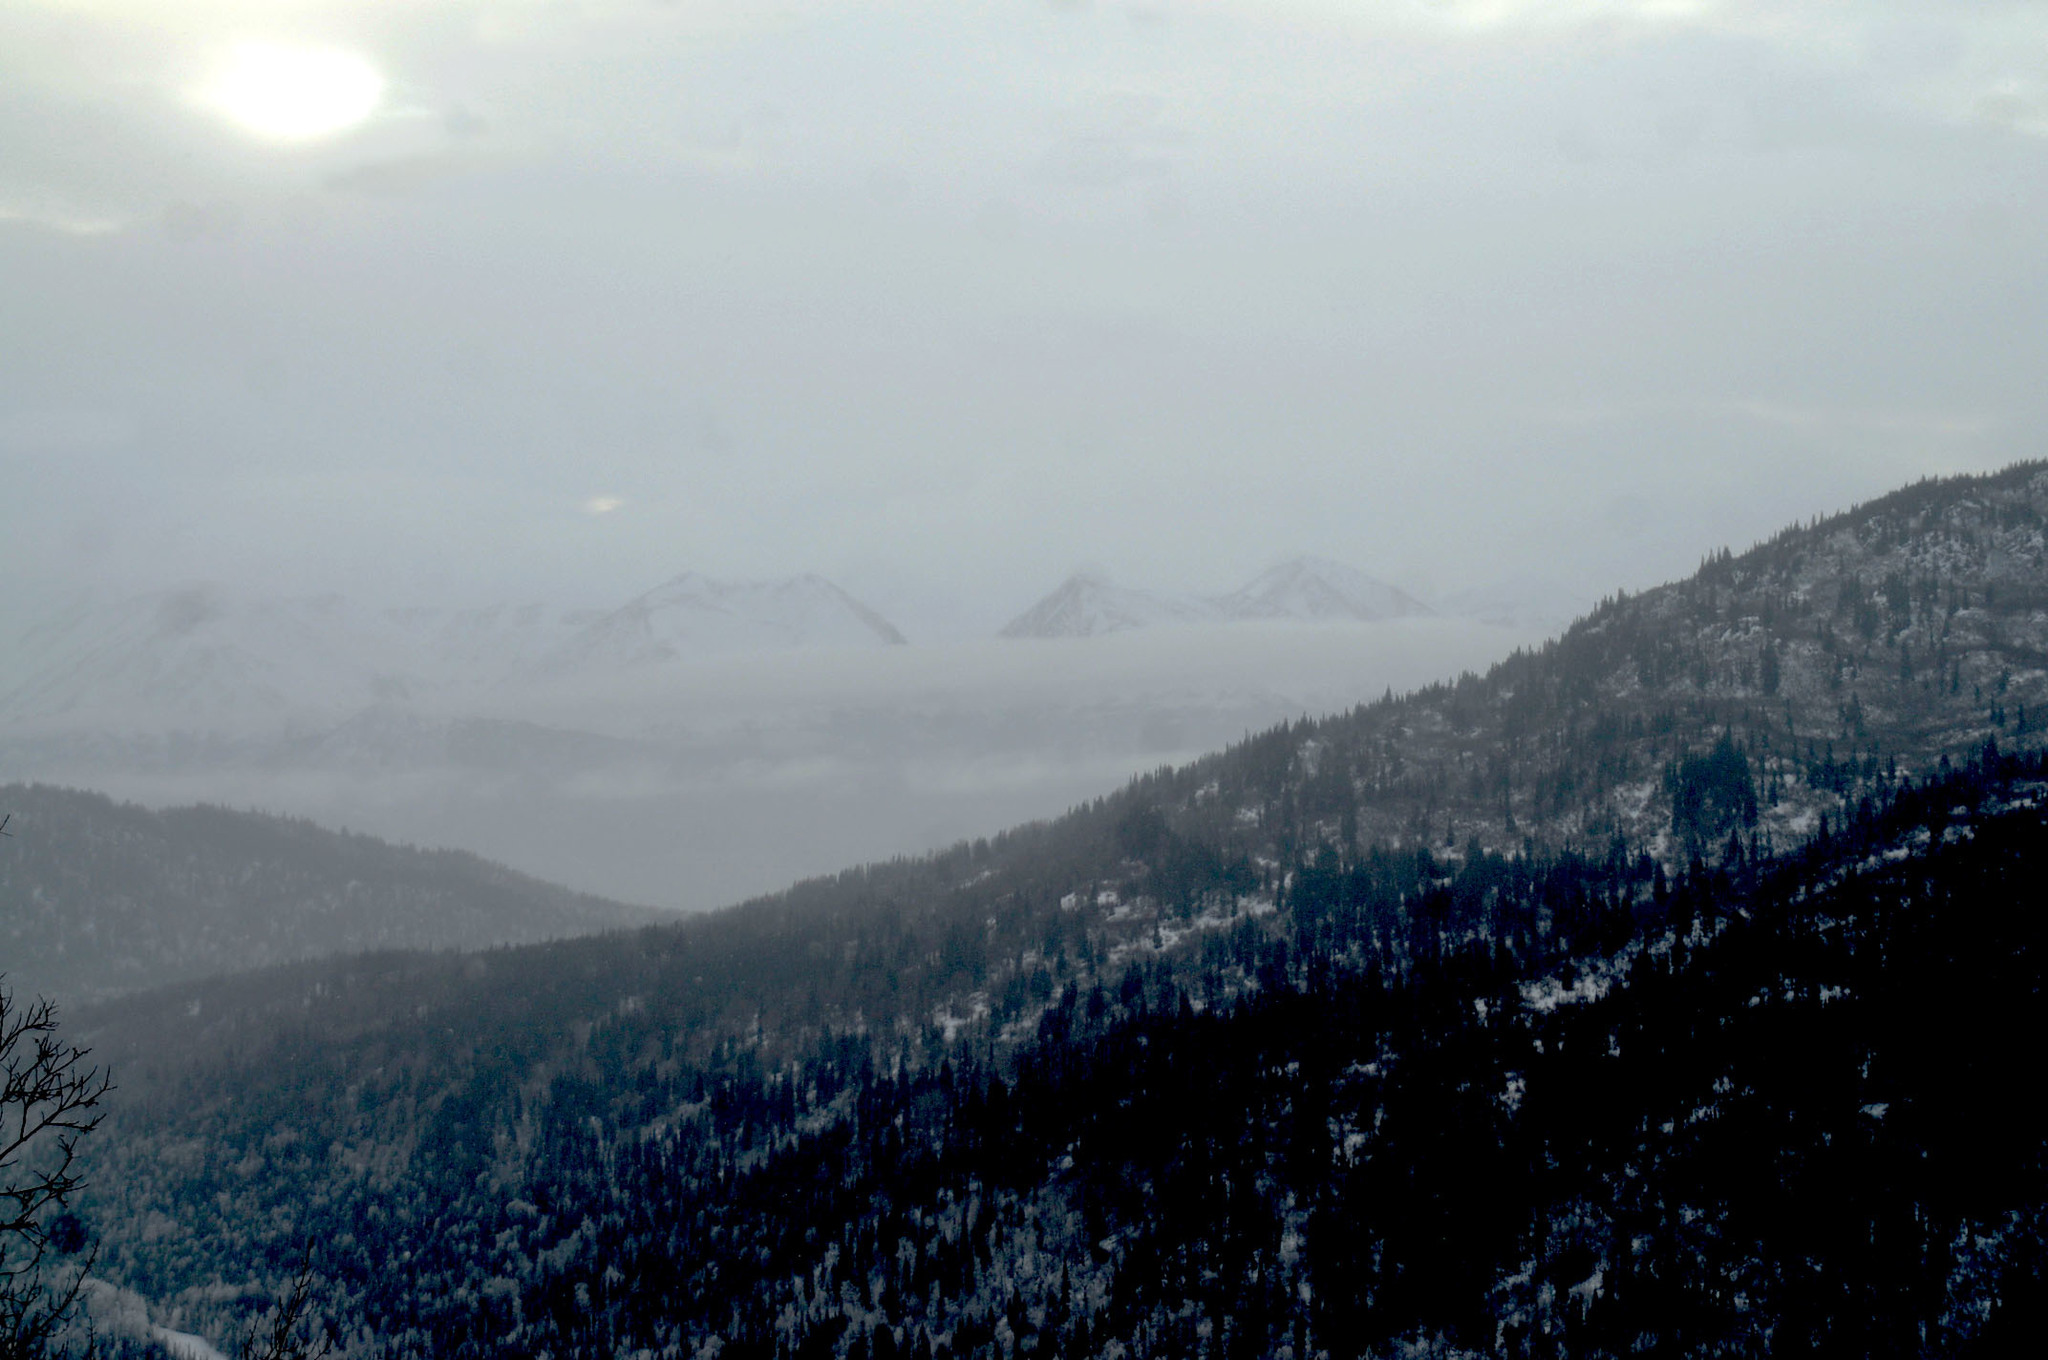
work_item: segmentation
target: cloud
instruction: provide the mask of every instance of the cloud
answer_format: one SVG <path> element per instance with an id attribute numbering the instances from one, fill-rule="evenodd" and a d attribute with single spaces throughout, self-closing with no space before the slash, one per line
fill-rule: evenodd
<path id="1" fill-rule="evenodd" d="M 1726 535 L 1694 493 L 1721 466 L 1758 478 L 1759 515 L 1806 511 L 1822 482 L 1847 499 L 1912 456 L 1994 460 L 2038 422 L 2041 333 L 2018 280 L 2039 274 L 2045 184 L 2021 160 L 2048 107 L 2048 14 L 2003 4 L 1425 3 L 1421 0 L 1181 0 L 1170 24 L 1135 32 L 1116 4 L 1049 18 L 1040 6 L 799 5 L 591 3 L 274 0 L 0 5 L 0 264 L 14 323 L 0 340 L 0 410 L 130 408 L 147 431 L 91 478 L 59 456 L 35 459 L 45 495 L 0 506 L 0 543 L 17 562 L 72 523 L 105 524 L 110 562 L 143 573 L 176 523 L 180 571 L 287 570 L 309 582 L 371 574 L 408 589 L 421 560 L 483 592 L 509 573 L 605 592 L 669 571 L 676 541 L 760 575 L 870 561 L 978 618 L 1107 544 L 1168 579 L 1356 536 L 1411 568 L 1458 579 L 1511 568 L 1514 554 L 1595 552 L 1561 524 L 1617 487 L 1674 506 L 1668 538 L 1681 566 Z M 342 140 L 281 148 L 235 134 L 184 100 L 212 47 L 244 35 L 359 51 L 391 81 L 383 109 Z M 105 488 L 142 477 L 169 489 L 110 512 Z M 1777 464 L 1816 469 L 1789 500 Z"/>
<path id="2" fill-rule="evenodd" d="M 1761 424 L 1801 431 L 1814 431 L 1854 436 L 1900 436 L 1920 440 L 1965 440 L 1980 437 L 1995 428 L 1998 422 L 1983 412 L 1933 411 L 1888 408 L 1836 407 L 1753 400 L 1730 403 L 1729 413 Z"/>
<path id="3" fill-rule="evenodd" d="M 139 431 L 135 420 L 124 414 L 100 410 L 59 408 L 22 410 L 0 418 L 0 453 L 78 453 L 119 447 L 133 441 Z"/>
<path id="4" fill-rule="evenodd" d="M 1107 136 L 1067 136 L 1054 143 L 1040 162 L 1041 173 L 1050 181 L 1077 188 L 1113 188 L 1170 174 L 1173 167 L 1167 158 L 1145 152 L 1131 139 Z"/>
<path id="5" fill-rule="evenodd" d="M 1411 7 L 1434 21 L 1448 26 L 1478 31 L 1524 29 L 1568 29 L 1594 24 L 1630 23 L 1648 25 L 1711 24 L 1739 6 L 1707 0 L 1436 0 L 1428 4 Z"/>
<path id="6" fill-rule="evenodd" d="M 0 224 L 15 224 L 73 236 L 102 236 L 120 231 L 124 224 L 120 219 L 111 216 L 85 215 L 49 208 L 0 203 Z"/>
<path id="7" fill-rule="evenodd" d="M 443 154 L 426 153 L 361 163 L 329 175 L 322 185 L 332 191 L 383 197 L 399 197 L 416 193 L 463 171 L 468 165 L 463 158 Z"/>

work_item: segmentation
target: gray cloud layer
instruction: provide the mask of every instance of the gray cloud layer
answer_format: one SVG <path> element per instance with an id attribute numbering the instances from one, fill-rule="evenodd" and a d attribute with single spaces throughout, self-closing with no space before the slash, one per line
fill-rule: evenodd
<path id="1" fill-rule="evenodd" d="M 0 478 L 0 563 L 25 592 L 215 576 L 387 598 L 621 597 L 686 568 L 744 576 L 818 569 L 874 600 L 912 631 L 989 631 L 1084 559 L 1162 588 L 1220 589 L 1281 554 L 1311 550 L 1443 590 L 1535 568 L 1596 590 L 1680 571 L 1703 551 L 1927 472 L 1983 467 L 2040 451 L 2048 16 L 2035 6 L 1614 3 L 1048 5 L 730 4 L 99 3 L 18 4 L 0 15 Z M 341 46 L 374 62 L 390 84 L 378 115 L 349 133 L 285 146 L 246 135 L 193 97 L 227 44 L 244 37 Z"/>

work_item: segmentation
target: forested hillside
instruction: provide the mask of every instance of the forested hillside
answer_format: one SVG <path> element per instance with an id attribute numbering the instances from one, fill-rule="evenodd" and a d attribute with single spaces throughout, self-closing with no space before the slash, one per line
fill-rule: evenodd
<path id="1" fill-rule="evenodd" d="M 94 794 L 39 785 L 0 785 L 0 810 L 9 816 L 11 836 L 0 859 L 0 969 L 17 990 L 51 994 L 69 1003 L 308 957 L 380 948 L 447 949 L 556 938 L 661 919 L 660 913 L 575 893 L 526 877 L 466 854 L 396 846 L 365 836 L 334 833 L 299 820 L 200 806 L 154 811 Z"/>
<path id="2" fill-rule="evenodd" d="M 499 1080 L 539 1076 L 514 1017 L 425 1008 L 344 1059 L 294 1042 L 269 1055 L 293 1080 L 252 1086 L 234 1062 L 157 1091 L 143 1117 L 177 1136 L 129 1129 L 101 1171 L 109 1273 L 217 1329 L 236 1306 L 208 1282 L 283 1271 L 300 1241 L 316 1241 L 332 1315 L 364 1355 L 1365 1355 L 1414 1346 L 1501 1355 L 2005 1352 L 2040 1323 L 2048 1140 L 2008 1045 L 2043 1031 L 2043 916 L 2032 904 L 2048 836 L 2043 764 L 1992 755 L 1952 776 L 1879 799 L 1798 855 L 1698 867 L 1671 880 L 1627 853 L 1476 859 L 1456 869 L 1386 856 L 1330 872 L 1290 942 L 1240 930 L 1197 972 L 1129 970 L 1117 986 L 1067 990 L 1009 1055 L 964 1048 L 935 1068 L 882 1063 L 855 1035 L 775 1069 L 730 1046 L 709 1063 L 682 1061 L 638 1006 L 570 1035 L 538 1087 L 508 1099 Z M 1236 1006 L 1205 1005 L 1203 978 L 1224 962 L 1255 980 Z"/>
<path id="3" fill-rule="evenodd" d="M 918 860 L 860 869 L 674 927 L 461 957 L 400 954 L 315 962 L 112 1002 L 73 1021 L 120 1073 L 124 1106 L 94 1152 L 105 1273 L 215 1333 L 250 1298 L 219 1282 L 276 1280 L 307 1240 L 320 1245 L 333 1319 L 363 1355 L 811 1354 L 1357 1355 L 1421 1345 L 1506 1354 L 1961 1349 L 2018 1327 L 2042 1262 L 2041 1130 L 2019 1114 L 1984 1035 L 2040 1032 L 2038 930 L 2025 885 L 2042 870 L 2037 715 L 2048 683 L 2048 473 L 2039 467 L 1926 485 L 1706 565 L 1689 581 L 1604 605 L 1555 643 L 1476 676 L 1276 730 L 1043 824 Z"/>
<path id="4" fill-rule="evenodd" d="M 1280 935 L 1328 866 L 1420 855 L 1455 866 L 1476 853 L 1607 852 L 1616 835 L 1669 872 L 1743 848 L 1792 848 L 1869 797 L 1997 741 L 2009 749 L 2038 744 L 2048 685 L 2048 469 L 2032 463 L 1993 477 L 1928 482 L 1735 556 L 1718 555 L 1689 580 L 1604 605 L 1553 643 L 1478 675 L 1271 730 L 1180 770 L 1163 770 L 1059 819 L 924 857 L 849 870 L 725 912 L 637 936 L 459 965 L 404 962 L 399 973 L 469 978 L 479 1002 L 519 1011 L 552 994 L 583 1024 L 638 996 L 694 1058 L 740 1041 L 781 1062 L 830 1032 L 855 1033 L 918 1064 L 933 1035 L 1027 1035 L 1051 995 L 1137 963 L 1198 957 L 1207 944 L 1251 923 Z M 344 980 L 319 969 L 213 989 L 188 1044 L 218 1043 L 243 1020 L 265 1035 L 278 1008 L 312 1026 L 384 1023 L 391 1009 L 376 967 L 349 965 Z M 298 989 L 318 977 L 322 1003 L 307 1014 Z"/>

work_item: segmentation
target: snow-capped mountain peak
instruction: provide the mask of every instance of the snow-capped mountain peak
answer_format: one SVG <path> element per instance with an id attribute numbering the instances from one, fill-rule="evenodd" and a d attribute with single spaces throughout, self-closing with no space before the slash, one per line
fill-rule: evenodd
<path id="1" fill-rule="evenodd" d="M 1167 624 L 1277 619 L 1371 621 L 1430 614 L 1430 607 L 1395 587 L 1348 566 L 1324 559 L 1304 555 L 1277 565 L 1231 594 L 1210 598 L 1142 591 L 1120 587 L 1095 572 L 1078 572 L 1001 630 L 1004 637 L 1083 637 Z"/>
<path id="2" fill-rule="evenodd" d="M 1433 613 L 1427 605 L 1395 587 L 1345 564 L 1313 556 L 1300 556 L 1272 567 L 1239 590 L 1216 601 L 1219 611 L 1227 617 L 1244 619 L 1271 618 L 1373 621 Z"/>
<path id="3" fill-rule="evenodd" d="M 1211 607 L 1198 600 L 1119 587 L 1096 573 L 1082 572 L 1072 576 L 1001 630 L 1005 638 L 1085 637 L 1163 624 L 1198 622 L 1215 616 Z"/>
<path id="4" fill-rule="evenodd" d="M 87 601 L 43 620 L 16 643 L 14 671 L 0 693 L 0 712 L 17 721 L 67 720 L 150 726 L 166 722 L 234 725 L 348 711 L 409 683 L 411 657 L 390 623 L 336 595 L 246 599 L 209 585 L 195 584 L 100 605 Z"/>
<path id="5" fill-rule="evenodd" d="M 888 620 L 829 581 L 814 574 L 764 581 L 724 581 L 689 572 L 662 584 L 587 625 L 555 650 L 542 665 L 552 675 L 593 667 L 637 666 L 744 652 L 904 644 L 905 638 Z"/>
<path id="6" fill-rule="evenodd" d="M 477 696 L 530 677 L 742 652 L 900 644 L 905 639 L 887 620 L 824 579 L 811 575 L 766 582 L 723 582 L 688 573 L 605 613 L 540 604 L 504 604 L 479 608 L 368 608 L 341 596 L 259 597 L 199 584 L 106 601 L 84 598 L 51 613 L 0 650 L 0 719 L 26 728 L 117 731 L 268 732 L 322 728 L 373 705 Z"/>
<path id="7" fill-rule="evenodd" d="M 385 609 L 383 616 L 409 638 L 433 671 L 450 679 L 488 685 L 529 669 L 583 628 L 603 617 L 604 610 L 526 603 L 464 608 L 426 607 Z"/>

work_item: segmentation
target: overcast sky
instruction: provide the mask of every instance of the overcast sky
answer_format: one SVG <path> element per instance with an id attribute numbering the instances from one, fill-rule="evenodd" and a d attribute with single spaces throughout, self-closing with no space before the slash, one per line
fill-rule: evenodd
<path id="1" fill-rule="evenodd" d="M 204 579 L 404 603 L 546 597 L 610 604 L 685 569 L 741 578 L 823 571 L 919 631 L 990 630 L 1084 562 L 1135 585 L 1220 590 L 1292 552 L 1316 552 L 1428 590 L 1535 572 L 1592 593 L 1687 571 L 1701 553 L 1916 478 L 2041 455 L 2048 367 L 2048 5 L 1453 1 L 767 3 L 763 0 L 10 0 L 0 7 L 0 563 L 18 595 Z"/>

